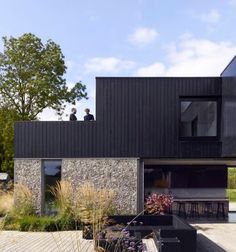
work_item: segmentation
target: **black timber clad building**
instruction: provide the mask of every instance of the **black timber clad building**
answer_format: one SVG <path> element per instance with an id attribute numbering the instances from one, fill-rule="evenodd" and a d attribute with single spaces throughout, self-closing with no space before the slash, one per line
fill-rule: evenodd
<path id="1" fill-rule="evenodd" d="M 200 78 L 109 78 L 96 78 L 96 121 L 90 122 L 17 122 L 15 128 L 15 158 L 57 158 L 100 157 L 128 157 L 151 158 L 187 158 L 192 157 L 201 158 L 222 156 L 222 139 L 220 133 L 221 128 L 220 121 L 220 105 L 222 97 L 222 78 L 218 77 Z M 212 99 L 217 100 L 219 122 L 218 123 L 217 136 L 198 139 L 181 139 L 180 132 L 180 102 L 182 98 L 197 99 Z"/>
<path id="2" fill-rule="evenodd" d="M 74 122 L 60 121 L 54 121 L 42 122 L 38 121 L 24 122 L 16 122 L 15 127 L 15 171 L 16 181 L 21 182 L 27 166 L 24 162 L 40 162 L 40 180 L 39 185 L 41 194 L 40 198 L 41 206 L 44 199 L 44 189 L 48 174 L 55 161 L 60 169 L 59 177 L 68 178 L 63 167 L 67 167 L 66 161 L 72 160 L 76 162 L 90 160 L 117 160 L 122 163 L 132 159 L 137 161 L 137 173 L 135 177 L 136 189 L 135 202 L 137 209 L 141 208 L 145 194 L 158 190 L 162 192 L 170 191 L 178 197 L 187 197 L 193 195 L 196 188 L 204 189 L 201 196 L 196 194 L 196 198 L 207 194 L 204 190 L 209 188 L 209 197 L 225 198 L 224 190 L 227 185 L 227 165 L 233 165 L 236 154 L 236 59 L 234 58 L 219 77 L 144 77 L 140 78 L 132 77 L 96 77 L 96 121 L 78 121 Z M 184 167 L 189 167 L 188 177 L 184 179 L 181 187 L 181 179 L 176 175 Z M 216 183 L 208 181 L 201 182 L 202 170 L 211 177 Z M 93 178 L 92 169 L 104 169 L 96 165 L 92 167 L 86 163 L 85 168 L 90 170 L 89 178 Z M 198 184 L 193 183 L 191 176 L 196 178 L 196 172 L 201 173 Z M 83 164 L 76 164 L 73 172 L 79 171 Z M 148 173 L 157 178 L 153 182 Z M 107 169 L 117 169 L 109 164 Z M 189 195 L 183 193 L 187 186 Z M 179 182 L 175 187 L 177 177 Z M 208 173 L 211 168 L 213 173 Z"/>

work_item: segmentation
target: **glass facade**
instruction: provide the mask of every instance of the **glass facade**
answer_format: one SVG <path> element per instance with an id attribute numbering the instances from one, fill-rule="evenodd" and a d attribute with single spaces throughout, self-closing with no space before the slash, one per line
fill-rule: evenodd
<path id="1" fill-rule="evenodd" d="M 59 182 L 61 179 L 61 160 L 45 160 L 44 162 L 43 160 L 44 179 L 44 188 L 45 196 L 44 194 L 45 202 L 45 212 L 47 213 L 51 211 L 53 211 L 51 210 L 56 207 L 54 205 L 54 200 L 55 200 L 53 195 L 51 192 L 51 188 L 55 186 L 57 182 Z"/>
<path id="2" fill-rule="evenodd" d="M 226 188 L 227 186 L 227 168 L 225 167 L 209 166 L 210 167 L 204 166 L 196 166 L 189 167 L 185 166 L 180 168 L 175 168 L 171 170 L 171 188 Z"/>
<path id="3" fill-rule="evenodd" d="M 145 188 L 155 189 L 156 188 L 227 188 L 227 168 L 224 166 L 216 166 L 218 165 L 210 166 L 206 166 L 200 165 L 202 166 L 193 165 L 189 166 L 187 165 L 163 166 L 159 166 L 152 165 L 148 166 L 145 166 L 144 173 L 144 184 Z"/>
<path id="4" fill-rule="evenodd" d="M 192 100 L 183 100 L 180 105 L 181 109 L 180 136 L 183 137 L 217 137 L 217 101 L 197 100 L 196 101 Z"/>

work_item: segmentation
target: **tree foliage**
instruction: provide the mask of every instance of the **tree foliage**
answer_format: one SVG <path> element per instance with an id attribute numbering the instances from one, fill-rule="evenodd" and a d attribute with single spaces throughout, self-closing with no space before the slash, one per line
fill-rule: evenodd
<path id="1" fill-rule="evenodd" d="M 82 98 L 87 98 L 86 87 L 80 82 L 76 83 L 71 89 L 67 87 L 65 78 L 63 77 L 66 71 L 66 68 L 63 55 L 59 46 L 51 40 L 48 40 L 45 45 L 42 43 L 41 39 L 30 33 L 27 33 L 18 38 L 10 37 L 11 38 L 3 37 L 4 47 L 4 52 L 0 54 L 0 107 L 10 107 L 14 109 L 20 117 L 21 120 L 35 120 L 38 114 L 46 108 L 51 108 L 56 110 L 60 115 L 63 111 L 65 102 L 73 102 L 78 101 Z"/>
<path id="2" fill-rule="evenodd" d="M 236 169 L 235 167 L 233 168 L 228 168 L 228 188 L 232 189 L 236 189 Z"/>
<path id="3" fill-rule="evenodd" d="M 12 109 L 11 109 L 4 107 L 5 108 L 0 108 L 0 158 L 1 170 L 6 172 L 12 177 L 13 177 L 14 163 L 13 159 L 14 155 L 14 122 L 20 119 L 16 112 Z"/>
<path id="4" fill-rule="evenodd" d="M 58 115 L 62 115 L 66 102 L 73 103 L 83 98 L 87 98 L 86 87 L 80 81 L 71 88 L 67 87 L 64 75 L 66 72 L 66 68 L 63 55 L 59 45 L 50 40 L 43 44 L 41 39 L 30 33 L 27 33 L 18 38 L 10 37 L 11 38 L 3 37 L 4 49 L 0 56 L 0 160 L 1 170 L 8 172 L 13 177 L 14 139 L 14 122 L 18 120 L 33 120 L 37 119 L 37 115 L 46 108 L 51 108 L 57 111 Z"/>

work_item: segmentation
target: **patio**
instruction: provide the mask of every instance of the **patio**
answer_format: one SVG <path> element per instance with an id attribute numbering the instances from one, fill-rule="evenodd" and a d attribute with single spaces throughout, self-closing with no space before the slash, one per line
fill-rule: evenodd
<path id="1" fill-rule="evenodd" d="M 2 231 L 0 234 L 0 252 L 33 252 L 31 251 L 39 252 L 72 252 L 74 251 L 89 252 L 93 251 L 92 241 L 82 239 L 82 231 L 76 231 L 54 232 L 51 233 L 41 232 L 29 232 L 7 231 Z M 236 250 L 235 245 L 236 222 L 235 216 L 231 216 L 231 221 L 235 223 L 197 223 L 191 224 L 198 230 L 197 245 L 197 252 L 206 252 L 210 251 L 219 252 L 235 252 Z M 152 238 L 144 241 L 147 247 L 147 252 L 156 252 Z"/>
<path id="2" fill-rule="evenodd" d="M 93 252 L 93 240 L 88 240 L 82 239 L 82 231 L 74 231 L 52 232 L 30 232 L 8 231 L 0 231 L 0 252 L 33 252 L 31 251 L 38 252 Z M 144 242 L 146 248 L 146 252 L 157 252 L 153 239 L 143 239 L 143 244 Z"/>

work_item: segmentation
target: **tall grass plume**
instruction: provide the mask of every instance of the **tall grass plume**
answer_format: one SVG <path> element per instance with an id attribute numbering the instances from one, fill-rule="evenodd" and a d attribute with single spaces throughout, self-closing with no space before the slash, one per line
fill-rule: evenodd
<path id="1" fill-rule="evenodd" d="M 61 181 L 57 181 L 55 186 L 50 188 L 50 190 L 52 194 L 55 198 L 57 207 L 58 207 L 59 212 L 61 215 L 65 215 L 72 214 L 73 212 L 73 189 L 71 183 L 67 181 L 63 180 Z"/>
<path id="2" fill-rule="evenodd" d="M 11 191 L 0 191 L 0 216 L 4 216 L 10 212 L 12 211 L 14 202 L 13 196 L 13 192 Z"/>
<path id="3" fill-rule="evenodd" d="M 22 216 L 33 215 L 34 213 L 33 200 L 33 196 L 31 190 L 26 186 L 22 184 L 16 184 L 14 188 L 14 213 L 17 215 Z"/>
<path id="4" fill-rule="evenodd" d="M 90 233 L 93 237 L 94 242 L 94 246 L 97 247 L 97 237 L 99 233 L 107 222 L 108 218 L 109 212 L 112 206 L 116 195 L 114 190 L 105 188 L 96 188 L 94 184 L 89 182 L 86 182 L 78 188 L 76 200 L 75 210 L 75 214 L 81 221 L 84 225 L 84 231 Z"/>

